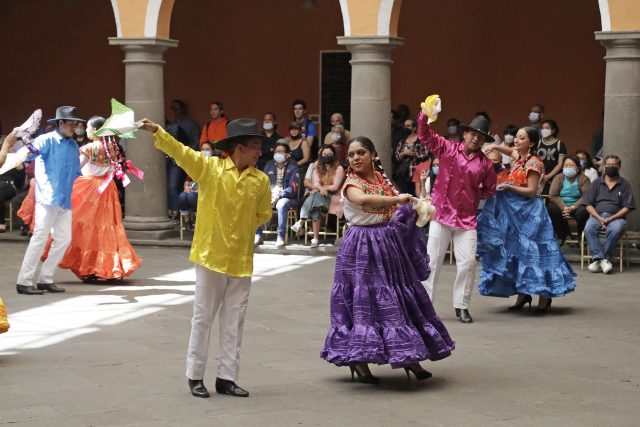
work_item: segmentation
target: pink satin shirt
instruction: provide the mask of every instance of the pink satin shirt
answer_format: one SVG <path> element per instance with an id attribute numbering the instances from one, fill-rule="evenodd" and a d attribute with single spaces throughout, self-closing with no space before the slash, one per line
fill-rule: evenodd
<path id="1" fill-rule="evenodd" d="M 432 203 L 436 209 L 435 220 L 442 224 L 455 228 L 467 230 L 472 230 L 477 228 L 476 214 L 478 205 L 481 199 L 487 199 L 495 193 L 496 177 L 491 161 L 480 151 L 468 154 L 464 143 L 451 141 L 435 133 L 427 123 L 427 117 L 421 112 L 418 119 L 418 135 L 421 144 L 432 152 L 440 161 L 438 174 L 431 195 Z"/>

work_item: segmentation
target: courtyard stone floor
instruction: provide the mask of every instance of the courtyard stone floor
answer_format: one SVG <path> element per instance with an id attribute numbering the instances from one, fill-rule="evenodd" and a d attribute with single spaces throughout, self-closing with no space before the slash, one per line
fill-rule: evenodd
<path id="1" fill-rule="evenodd" d="M 422 364 L 435 375 L 425 382 L 407 381 L 404 371 L 384 366 L 372 366 L 373 373 L 382 379 L 379 385 L 351 383 L 348 368 L 338 368 L 318 358 L 329 323 L 328 297 L 331 288 L 335 257 L 327 255 L 260 253 L 255 257 L 255 275 L 244 332 L 239 384 L 251 391 L 248 400 L 213 394 L 208 400 L 191 397 L 185 379 L 185 358 L 192 310 L 194 270 L 188 260 L 188 248 L 137 246 L 144 265 L 123 284 L 82 285 L 69 270 L 58 271 L 55 281 L 67 289 L 66 294 L 16 295 L 15 282 L 27 242 L 0 241 L 0 294 L 7 307 L 11 329 L 0 337 L 0 425 L 21 426 L 451 426 L 640 426 L 640 268 L 636 266 L 607 276 L 580 271 L 576 263 L 578 290 L 564 298 L 554 299 L 551 312 L 539 317 L 532 312 L 510 313 L 505 308 L 515 300 L 481 297 L 475 289 L 470 310 L 475 322 L 466 326 L 457 321 L 450 304 L 455 267 L 446 263 L 434 304 L 458 347 L 449 359 Z M 217 331 L 214 327 L 209 367 L 204 383 L 213 391 L 217 350 Z"/>

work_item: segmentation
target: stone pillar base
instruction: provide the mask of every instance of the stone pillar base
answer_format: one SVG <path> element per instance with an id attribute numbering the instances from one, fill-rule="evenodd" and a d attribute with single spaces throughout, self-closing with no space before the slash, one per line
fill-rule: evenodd
<path id="1" fill-rule="evenodd" d="M 127 232 L 127 236 L 132 239 L 158 240 L 162 240 L 179 236 L 179 232 L 175 229 L 174 224 L 170 222 L 167 218 L 161 217 L 137 217 L 125 217 L 123 220 L 123 224 Z"/>

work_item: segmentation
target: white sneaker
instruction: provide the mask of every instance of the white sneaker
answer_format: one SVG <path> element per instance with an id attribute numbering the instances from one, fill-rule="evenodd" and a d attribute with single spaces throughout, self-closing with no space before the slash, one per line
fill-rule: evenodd
<path id="1" fill-rule="evenodd" d="M 254 246 L 259 246 L 263 241 L 262 236 L 258 234 L 255 234 L 254 241 Z"/>
<path id="2" fill-rule="evenodd" d="M 605 275 L 612 271 L 613 267 L 613 266 L 608 260 L 604 259 L 602 259 L 603 260 L 600 260 L 599 265 Z"/>
<path id="3" fill-rule="evenodd" d="M 601 260 L 596 260 L 589 264 L 588 269 L 590 272 L 595 273 L 599 272 L 600 270 L 600 264 Z"/>
<path id="4" fill-rule="evenodd" d="M 312 239 L 311 242 L 310 247 L 313 248 L 317 248 L 319 246 L 319 242 L 318 239 Z"/>
<path id="5" fill-rule="evenodd" d="M 276 241 L 276 247 L 279 248 L 284 248 L 285 246 L 285 242 L 284 238 L 280 237 L 278 237 Z"/>
<path id="6" fill-rule="evenodd" d="M 295 233 L 297 234 L 299 232 L 302 225 L 302 221 L 300 220 L 299 220 L 291 226 L 291 230 Z"/>

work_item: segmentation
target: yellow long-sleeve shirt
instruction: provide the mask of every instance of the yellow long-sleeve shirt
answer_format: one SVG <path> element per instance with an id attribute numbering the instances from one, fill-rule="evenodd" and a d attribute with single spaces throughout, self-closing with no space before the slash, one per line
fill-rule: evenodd
<path id="1" fill-rule="evenodd" d="M 154 133 L 155 147 L 161 150 L 174 159 L 179 166 L 198 184 L 198 206 L 197 221 L 190 256 L 190 261 L 217 272 L 236 277 L 251 276 L 253 271 L 253 242 L 256 228 L 270 219 L 272 214 L 269 178 L 262 172 L 252 167 L 247 168 L 240 174 L 231 158 L 206 157 L 179 142 L 161 128 Z"/>

